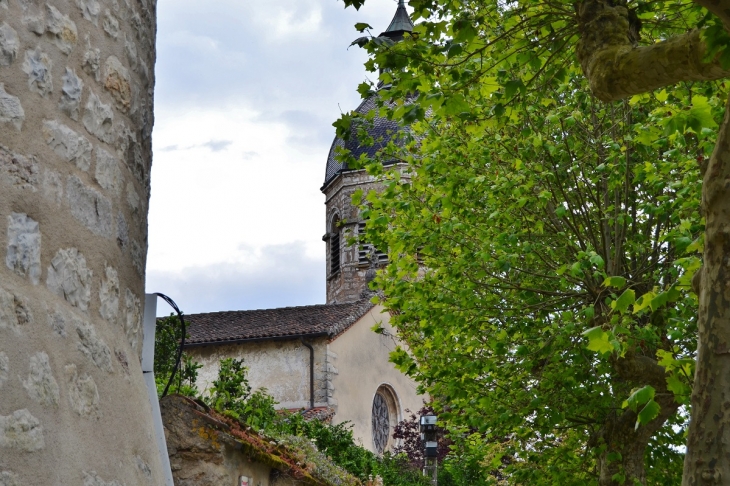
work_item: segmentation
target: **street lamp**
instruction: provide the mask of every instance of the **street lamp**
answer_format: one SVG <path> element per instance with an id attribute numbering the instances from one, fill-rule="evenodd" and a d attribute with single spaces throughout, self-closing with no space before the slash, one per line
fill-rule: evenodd
<path id="1" fill-rule="evenodd" d="M 438 432 L 436 424 L 437 420 L 437 416 L 433 415 L 425 415 L 420 417 L 420 425 L 421 439 L 425 447 L 424 456 L 424 466 L 423 473 L 427 477 L 430 473 L 432 485 L 437 486 L 437 469 L 438 443 L 437 438 Z"/>

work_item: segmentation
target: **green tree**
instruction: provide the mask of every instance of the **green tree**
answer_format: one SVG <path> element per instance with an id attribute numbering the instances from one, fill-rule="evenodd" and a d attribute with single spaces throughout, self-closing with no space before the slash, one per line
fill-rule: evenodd
<path id="1" fill-rule="evenodd" d="M 393 46 L 383 39 L 359 42 L 375 54 L 368 65 L 383 68 L 380 80 L 393 86 L 385 95 L 397 105 L 387 113 L 408 123 L 429 118 L 413 127 L 421 142 L 411 146 L 411 182 L 401 183 L 396 172 L 382 196 L 368 196 L 369 238 L 380 230 L 379 246 L 390 248 L 392 263 L 379 280 L 396 324 L 414 353 L 395 356 L 402 368 L 418 376 L 442 403 L 459 403 L 448 418 L 491 430 L 512 461 L 508 468 L 516 479 L 532 484 L 583 483 L 595 475 L 601 484 L 674 481 L 679 437 L 670 426 L 684 422 L 677 411 L 691 385 L 694 339 L 699 321 L 699 357 L 685 472 L 686 485 L 730 476 L 723 429 L 710 422 L 725 420 L 721 385 L 730 371 L 723 363 L 729 307 L 724 303 L 723 235 L 728 224 L 722 155 L 727 153 L 724 92 L 715 85 L 689 83 L 726 77 L 723 10 L 708 4 L 711 14 L 693 2 L 637 2 L 629 7 L 622 1 L 518 2 L 411 0 L 416 15 L 424 18 L 411 40 Z M 688 289 L 704 244 L 705 271 L 696 273 L 699 284 L 699 320 L 692 319 L 698 305 Z M 699 207 L 699 172 L 705 175 L 703 206 Z M 633 97 L 621 103 L 605 104 L 591 98 L 590 93 L 604 101 Z M 349 125 L 340 121 L 337 132 L 346 136 Z M 419 258 L 428 270 L 419 272 Z"/>
<path id="2" fill-rule="evenodd" d="M 155 336 L 155 353 L 154 370 L 158 396 L 161 396 L 169 381 L 178 356 L 180 341 L 182 337 L 182 330 L 179 319 L 175 314 L 157 320 Z M 180 365 L 167 393 L 176 393 L 188 396 L 195 396 L 199 395 L 196 384 L 198 372 L 202 365 L 193 360 L 189 355 L 182 353 Z"/>

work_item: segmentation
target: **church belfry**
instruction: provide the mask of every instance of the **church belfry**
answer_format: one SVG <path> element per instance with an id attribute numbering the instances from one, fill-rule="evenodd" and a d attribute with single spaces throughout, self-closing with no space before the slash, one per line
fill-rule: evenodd
<path id="1" fill-rule="evenodd" d="M 387 262 L 387 256 L 370 245 L 348 245 L 348 239 L 363 233 L 365 226 L 357 207 L 352 206 L 351 200 L 353 193 L 359 189 L 367 192 L 378 187 L 378 183 L 362 169 L 351 169 L 345 164 L 339 162 L 336 157 L 337 147 L 346 148 L 357 159 L 363 154 L 371 158 L 392 141 L 399 142 L 398 134 L 403 129 L 397 122 L 376 116 L 368 128 L 369 136 L 376 142 L 372 145 L 360 145 L 354 133 L 347 141 L 336 137 L 332 144 L 327 160 L 324 185 L 320 188 L 326 197 L 326 231 L 323 239 L 327 246 L 326 271 L 326 304 L 353 302 L 362 298 L 368 290 L 368 283 L 373 278 L 375 269 Z M 380 36 L 389 38 L 395 41 L 402 40 L 406 32 L 412 32 L 414 26 L 407 12 L 404 0 L 399 0 L 396 12 L 389 26 Z M 360 104 L 355 112 L 364 115 L 376 107 L 376 100 L 379 95 L 375 93 Z M 393 160 L 384 164 L 395 164 Z"/>

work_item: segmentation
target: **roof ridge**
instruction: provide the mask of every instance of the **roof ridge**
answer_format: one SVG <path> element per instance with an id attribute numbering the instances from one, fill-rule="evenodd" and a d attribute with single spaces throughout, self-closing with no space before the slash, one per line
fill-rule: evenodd
<path id="1" fill-rule="evenodd" d="M 201 312 L 190 314 L 184 314 L 185 317 L 190 316 L 202 315 L 221 314 L 233 313 L 256 312 L 278 310 L 295 310 L 322 307 L 330 307 L 354 305 L 354 304 L 363 303 L 369 299 L 359 299 L 359 300 L 350 302 L 340 303 L 311 304 L 299 306 L 292 306 L 268 308 L 256 309 L 247 309 L 223 311 Z"/>

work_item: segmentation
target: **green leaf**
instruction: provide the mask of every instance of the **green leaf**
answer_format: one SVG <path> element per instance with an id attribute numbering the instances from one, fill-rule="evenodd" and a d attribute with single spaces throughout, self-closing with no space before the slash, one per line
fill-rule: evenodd
<path id="1" fill-rule="evenodd" d="M 361 33 L 365 31 L 367 29 L 373 29 L 371 28 L 373 27 L 366 23 L 356 23 L 355 25 L 355 29 L 359 32 Z"/>
<path id="2" fill-rule="evenodd" d="M 649 385 L 647 385 L 641 388 L 634 389 L 628 399 L 624 402 L 623 407 L 624 408 L 628 407 L 633 410 L 637 412 L 638 407 L 646 403 L 654 398 L 655 394 L 655 389 Z"/>
<path id="3" fill-rule="evenodd" d="M 627 282 L 626 278 L 618 276 L 612 276 L 606 278 L 603 283 L 603 287 L 608 287 L 621 288 L 625 287 Z"/>
<path id="4" fill-rule="evenodd" d="M 597 326 L 586 331 L 582 334 L 589 340 L 587 347 L 589 350 L 601 353 L 602 354 L 614 352 L 614 347 L 611 343 L 609 334 L 602 330 L 601 326 Z"/>
<path id="5" fill-rule="evenodd" d="M 661 409 L 660 405 L 655 401 L 652 398 L 644 407 L 639 413 L 636 421 L 635 430 L 639 428 L 640 425 L 645 425 L 658 416 Z"/>
<path id="6" fill-rule="evenodd" d="M 626 313 L 628 310 L 629 306 L 635 302 L 635 293 L 633 289 L 627 289 L 615 302 L 615 306 L 613 302 L 612 305 L 617 312 Z"/>

